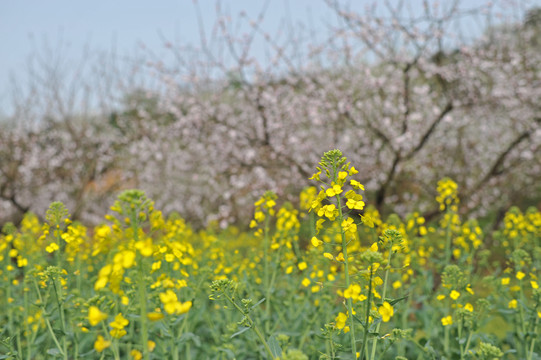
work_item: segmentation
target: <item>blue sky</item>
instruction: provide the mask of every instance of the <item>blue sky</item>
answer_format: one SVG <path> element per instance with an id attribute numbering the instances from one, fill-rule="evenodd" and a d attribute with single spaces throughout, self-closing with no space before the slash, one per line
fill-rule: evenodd
<path id="1" fill-rule="evenodd" d="M 118 54 L 128 55 L 137 51 L 142 43 L 153 52 L 164 51 L 163 38 L 185 44 L 199 45 L 199 27 L 196 15 L 196 7 L 192 0 L 159 0 L 155 1 L 129 0 L 1 0 L 0 5 L 0 83 L 0 95 L 5 101 L 0 100 L 0 113 L 6 109 L 5 96 L 9 90 L 10 77 L 14 76 L 22 81 L 25 77 L 28 61 L 35 54 L 43 55 L 46 47 L 67 57 L 81 58 L 85 46 L 91 49 L 108 50 L 115 49 Z M 313 21 L 322 24 L 329 10 L 322 0 L 271 0 L 267 8 L 264 26 L 272 32 L 289 13 L 291 21 L 306 21 L 308 12 L 312 13 Z M 243 9 L 249 17 L 256 18 L 266 1 L 254 0 L 238 0 L 236 1 L 221 1 L 221 7 L 235 18 Z M 216 19 L 216 0 L 199 0 L 198 4 L 205 27 L 210 28 Z"/>
<path id="2" fill-rule="evenodd" d="M 199 29 L 193 0 L 91 0 L 0 0 L 0 79 L 0 96 L 5 99 L 9 88 L 10 73 L 18 79 L 24 79 L 26 69 L 29 58 L 34 54 L 43 52 L 46 46 L 55 51 L 61 51 L 62 56 L 81 58 L 84 45 L 91 49 L 108 50 L 113 48 L 120 54 L 129 54 L 136 51 L 140 43 L 155 52 L 164 51 L 163 38 L 187 44 L 199 45 Z M 277 32 L 287 18 L 292 23 L 311 23 L 318 36 L 324 36 L 325 27 L 336 22 L 336 18 L 322 0 L 269 0 L 269 5 L 265 15 L 264 27 L 271 35 Z M 255 18 L 266 2 L 262 0 L 230 0 L 221 2 L 221 6 L 234 18 L 244 9 L 250 18 Z M 199 0 L 198 4 L 204 23 L 207 28 L 214 23 L 216 12 L 216 0 Z M 365 5 L 373 1 L 358 0 L 340 2 L 350 3 L 352 8 L 362 11 Z M 517 0 L 530 4 L 541 4 L 541 0 Z M 486 2 L 481 0 L 469 0 L 463 2 L 469 4 L 477 4 Z M 0 100 L 0 115 L 6 108 L 5 100 Z"/>

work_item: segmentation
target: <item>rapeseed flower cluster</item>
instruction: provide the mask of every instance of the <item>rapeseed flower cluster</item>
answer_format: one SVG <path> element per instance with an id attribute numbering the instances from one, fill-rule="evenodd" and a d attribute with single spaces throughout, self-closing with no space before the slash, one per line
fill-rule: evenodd
<path id="1" fill-rule="evenodd" d="M 437 189 L 438 195 L 436 196 L 436 200 L 440 205 L 440 210 L 442 211 L 448 208 L 456 212 L 459 201 L 458 196 L 458 186 L 456 182 L 449 178 L 445 178 L 437 182 Z"/>
<path id="2" fill-rule="evenodd" d="M 432 358 L 467 358 L 500 357 L 511 348 L 518 358 L 532 358 L 540 351 L 538 337 L 541 322 L 540 259 L 541 214 L 538 209 L 509 209 L 500 227 L 494 231 L 474 219 L 463 219 L 458 210 L 458 188 L 450 178 L 439 182 L 437 203 L 444 212 L 431 219 L 418 212 L 403 216 L 383 214 L 368 204 L 356 169 L 336 150 L 324 155 L 313 178 L 319 185 L 302 191 L 298 207 L 280 201 L 275 194 L 268 192 L 255 202 L 251 233 L 234 226 L 222 229 L 212 223 L 205 229 L 194 230 L 178 214 L 165 217 L 141 191 L 131 190 L 118 197 L 104 223 L 90 229 L 71 219 L 68 210 L 59 203 L 52 204 L 42 223 L 36 215 L 26 214 L 19 226 L 5 225 L 0 234 L 0 320 L 3 325 L 0 353 L 16 358 L 46 359 L 53 356 L 65 359 L 78 357 L 151 359 L 156 358 L 214 358 L 218 355 L 241 358 L 253 356 L 272 358 L 294 356 L 304 360 L 321 356 L 372 359 L 428 356 Z M 492 333 L 487 326 L 497 316 L 501 319 L 498 333 Z M 209 300 L 208 284 L 215 284 Z M 224 300 L 225 307 L 212 300 Z M 444 256 L 448 243 L 449 257 Z"/>

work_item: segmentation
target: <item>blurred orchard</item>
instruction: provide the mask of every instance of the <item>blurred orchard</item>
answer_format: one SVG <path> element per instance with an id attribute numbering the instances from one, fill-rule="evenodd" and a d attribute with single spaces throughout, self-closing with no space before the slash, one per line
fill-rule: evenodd
<path id="1" fill-rule="evenodd" d="M 282 34 L 268 34 L 262 25 L 266 13 L 251 19 L 245 14 L 228 14 L 217 5 L 218 21 L 207 29 L 201 24 L 201 42 L 199 48 L 163 41 L 170 57 L 164 60 L 147 50 L 127 60 L 112 53 L 86 54 L 76 67 L 50 48 L 31 60 L 27 82 L 13 82 L 13 112 L 0 123 L 0 223 L 19 222 L 27 211 L 43 214 L 52 201 L 61 201 L 71 210 L 73 218 L 96 224 L 121 190 L 140 187 L 165 212 L 177 211 L 194 226 L 215 222 L 224 225 L 252 217 L 253 202 L 267 190 L 275 191 L 281 199 L 294 200 L 324 151 L 339 147 L 359 169 L 358 180 L 366 185 L 368 201 L 383 212 L 403 214 L 420 208 L 428 218 L 439 210 L 433 204 L 437 180 L 447 176 L 459 183 L 460 213 L 499 217 L 512 205 L 539 205 L 541 193 L 541 8 L 523 6 L 523 2 L 495 1 L 476 8 L 454 1 L 427 1 L 413 12 L 406 1 L 373 2 L 361 13 L 352 12 L 347 1 L 326 0 L 330 16 L 338 17 L 340 26 L 329 28 L 325 40 L 312 41 L 309 27 L 298 26 Z M 255 56 L 254 44 L 265 44 L 266 59 Z"/>

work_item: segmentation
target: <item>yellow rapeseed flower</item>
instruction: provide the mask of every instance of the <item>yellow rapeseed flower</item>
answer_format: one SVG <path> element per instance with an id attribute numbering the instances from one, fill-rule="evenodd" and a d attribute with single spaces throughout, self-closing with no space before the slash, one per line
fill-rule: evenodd
<path id="1" fill-rule="evenodd" d="M 336 184 L 326 189 L 325 194 L 329 197 L 333 197 L 343 192 L 343 191 L 340 185 L 336 185 Z"/>
<path id="2" fill-rule="evenodd" d="M 322 228 L 323 228 L 323 224 L 325 221 L 325 219 L 318 219 L 316 222 L 316 233 L 317 235 Z"/>
<path id="3" fill-rule="evenodd" d="M 364 208 L 365 204 L 362 200 L 358 200 L 352 199 L 351 198 L 347 200 L 346 205 L 349 209 L 361 210 Z"/>
<path id="4" fill-rule="evenodd" d="M 364 192 L 364 186 L 359 182 L 355 180 L 351 180 L 350 183 L 353 188 L 363 190 Z"/>
<path id="5" fill-rule="evenodd" d="M 508 304 L 508 308 L 513 309 L 517 308 L 517 305 L 518 303 L 516 299 L 511 300 Z"/>
<path id="6" fill-rule="evenodd" d="M 88 319 L 91 326 L 94 326 L 98 324 L 102 321 L 107 319 L 107 314 L 101 311 L 98 307 L 94 306 L 90 306 L 89 308 L 88 315 Z"/>
<path id="7" fill-rule="evenodd" d="M 159 270 L 161 267 L 161 261 L 156 261 L 152 263 L 151 268 L 151 269 L 153 272 Z"/>
<path id="8" fill-rule="evenodd" d="M 336 318 L 335 319 L 336 328 L 340 329 L 344 329 L 345 325 L 347 321 L 347 315 L 341 312 L 340 312 Z"/>
<path id="9" fill-rule="evenodd" d="M 136 242 L 135 244 L 135 248 L 139 251 L 142 256 L 146 257 L 150 257 L 153 253 L 153 246 L 152 239 L 150 238 L 145 239 L 147 240 L 141 240 Z"/>
<path id="10" fill-rule="evenodd" d="M 147 318 L 151 321 L 158 321 L 164 318 L 164 314 L 160 312 L 151 312 L 147 314 Z"/>
<path id="11" fill-rule="evenodd" d="M 261 223 L 265 218 L 265 214 L 261 211 L 256 211 L 254 215 L 254 220 L 257 222 Z"/>
<path id="12" fill-rule="evenodd" d="M 371 217 L 367 216 L 360 215 L 362 223 L 370 228 L 372 228 L 374 227 L 374 223 Z"/>
<path id="13" fill-rule="evenodd" d="M 357 232 L 357 226 L 354 222 L 352 218 L 348 218 L 348 219 L 343 220 L 341 224 L 342 229 L 346 235 L 348 235 L 354 237 Z"/>
<path id="14" fill-rule="evenodd" d="M 449 326 L 453 324 L 453 320 L 451 315 L 444 317 L 441 320 L 442 325 L 445 326 Z"/>
<path id="15" fill-rule="evenodd" d="M 379 307 L 378 311 L 382 318 L 383 323 L 384 322 L 388 322 L 390 319 L 394 314 L 394 310 L 392 306 L 386 301 L 384 301 L 382 306 Z"/>
<path id="16" fill-rule="evenodd" d="M 126 330 L 125 332 L 124 327 L 128 325 L 129 321 L 125 318 L 123 317 L 122 313 L 118 313 L 120 314 L 116 315 L 115 320 L 109 324 L 112 328 L 110 332 L 111 336 L 115 338 L 119 338 L 125 335 L 126 335 Z"/>
<path id="17" fill-rule="evenodd" d="M 314 236 L 311 238 L 311 242 L 314 247 L 317 247 L 319 246 L 324 242 L 322 241 L 318 239 L 316 239 L 318 238 Z"/>
<path id="18" fill-rule="evenodd" d="M 111 343 L 111 341 L 105 340 L 103 336 L 99 334 L 95 342 L 94 343 L 94 349 L 99 353 L 106 349 L 106 348 L 110 347 Z"/>
<path id="19" fill-rule="evenodd" d="M 334 204 L 328 204 L 330 205 L 325 205 L 320 209 L 318 211 L 318 216 L 321 217 L 326 216 L 329 220 L 333 221 L 335 220 L 339 213 Z"/>
<path id="20" fill-rule="evenodd" d="M 164 308 L 165 310 L 168 314 L 172 314 L 175 312 L 176 308 L 176 303 L 178 303 L 178 299 L 176 293 L 175 293 L 170 289 L 165 292 L 159 294 L 160 301 L 164 304 Z"/>
<path id="21" fill-rule="evenodd" d="M 168 289 L 165 293 L 159 293 L 160 300 L 164 306 L 164 310 L 169 314 L 175 314 L 179 315 L 188 312 L 192 305 L 192 301 L 189 301 L 182 303 L 178 301 L 177 295 L 173 291 Z"/>
<path id="22" fill-rule="evenodd" d="M 49 253 L 53 253 L 55 251 L 59 250 L 59 247 L 57 243 L 53 242 L 46 247 L 46 251 Z"/>
<path id="23" fill-rule="evenodd" d="M 28 259 L 25 258 L 21 256 L 18 256 L 17 259 L 17 265 L 19 268 L 24 267 L 28 265 Z"/>
<path id="24" fill-rule="evenodd" d="M 130 354 L 134 360 L 141 360 L 143 357 L 142 353 L 138 350 L 135 349 L 131 350 Z"/>
<path id="25" fill-rule="evenodd" d="M 357 284 L 351 284 L 344 292 L 344 298 L 353 298 L 351 299 L 356 300 L 358 299 L 361 292 L 361 287 Z"/>
<path id="26" fill-rule="evenodd" d="M 178 315 L 183 314 L 187 312 L 191 309 L 192 305 L 192 301 L 188 301 L 181 303 L 177 308 L 177 313 Z"/>

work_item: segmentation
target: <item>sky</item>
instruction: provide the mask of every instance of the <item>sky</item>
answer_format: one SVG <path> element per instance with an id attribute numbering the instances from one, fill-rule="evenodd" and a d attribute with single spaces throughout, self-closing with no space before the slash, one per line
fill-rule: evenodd
<path id="1" fill-rule="evenodd" d="M 0 114 L 10 112 L 6 99 L 10 96 L 10 79 L 23 82 L 27 73 L 29 59 L 38 54 L 43 54 L 50 50 L 56 55 L 77 58 L 83 57 L 83 49 L 114 50 L 118 53 L 127 55 L 139 51 L 143 43 L 148 50 L 158 53 L 164 50 L 164 40 L 185 44 L 199 45 L 199 28 L 196 8 L 199 8 L 204 27 L 208 30 L 216 19 L 216 0 L 197 0 L 197 7 L 192 0 L 54 0 L 0 0 Z M 221 7 L 234 18 L 243 10 L 251 19 L 256 17 L 268 1 L 263 27 L 272 35 L 288 24 L 304 23 L 314 30 L 316 37 L 324 37 L 327 28 L 336 23 L 336 17 L 322 0 L 221 0 Z M 372 2 L 363 0 L 339 1 L 343 3 L 349 3 L 352 9 L 362 12 L 366 4 Z M 541 5 L 541 0 L 514 0 L 519 2 Z M 466 0 L 469 5 L 484 3 L 484 0 Z"/>

